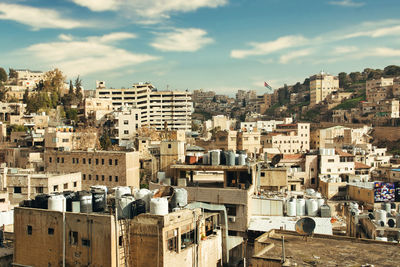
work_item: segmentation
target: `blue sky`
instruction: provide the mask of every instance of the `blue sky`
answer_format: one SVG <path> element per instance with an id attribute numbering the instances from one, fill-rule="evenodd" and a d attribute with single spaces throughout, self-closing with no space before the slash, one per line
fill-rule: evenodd
<path id="1" fill-rule="evenodd" d="M 34 70 L 48 70 L 56 67 L 62 70 L 70 80 L 80 74 L 86 89 L 93 89 L 97 80 L 104 80 L 110 87 L 129 87 L 133 82 L 150 81 L 160 89 L 204 89 L 232 95 L 239 89 L 254 89 L 261 93 L 266 92 L 262 82 L 267 81 L 275 88 L 299 81 L 322 70 L 336 75 L 340 71 L 362 71 L 365 67 L 382 68 L 391 64 L 400 65 L 400 2 L 396 0 L 173 0 L 0 0 L 0 27 L 2 39 L 0 43 L 0 66 L 7 68 L 28 68 Z"/>

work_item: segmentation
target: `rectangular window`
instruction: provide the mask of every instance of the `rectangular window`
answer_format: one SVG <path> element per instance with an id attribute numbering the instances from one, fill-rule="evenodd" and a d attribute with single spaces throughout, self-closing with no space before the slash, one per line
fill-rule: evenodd
<path id="1" fill-rule="evenodd" d="M 69 139 L 62 139 L 62 142 L 67 143 L 65 142 L 69 142 Z"/>
<path id="2" fill-rule="evenodd" d="M 328 159 L 328 163 L 329 161 L 330 163 L 335 161 L 333 160 L 335 159 Z"/>
<path id="3" fill-rule="evenodd" d="M 118 182 L 118 176 L 115 176 L 115 182 Z"/>
<path id="4" fill-rule="evenodd" d="M 115 159 L 115 165 L 118 165 L 118 159 Z"/>
<path id="5" fill-rule="evenodd" d="M 290 188 L 291 186 L 291 191 L 296 191 L 296 185 L 291 185 Z"/>
<path id="6" fill-rule="evenodd" d="M 53 191 L 58 191 L 58 185 L 54 185 L 56 186 L 53 186 Z"/>
<path id="7" fill-rule="evenodd" d="M 68 189 L 68 183 L 65 183 L 63 186 L 64 189 Z"/>
<path id="8" fill-rule="evenodd" d="M 91 164 L 91 159 L 89 157 L 88 162 L 88 164 Z"/>
<path id="9" fill-rule="evenodd" d="M 82 160 L 84 165 L 85 163 L 86 165 L 86 159 L 84 158 Z"/>
<path id="10" fill-rule="evenodd" d="M 56 160 L 57 162 L 58 164 L 60 162 L 60 158 L 58 156 Z"/>
<path id="11" fill-rule="evenodd" d="M 36 187 L 36 193 L 40 194 L 43 193 L 43 187 Z"/>
<path id="12" fill-rule="evenodd" d="M 64 163 L 64 157 L 61 158 L 61 163 Z"/>
<path id="13" fill-rule="evenodd" d="M 103 174 L 102 176 L 102 181 L 106 180 L 105 179 L 105 176 Z"/>
<path id="14" fill-rule="evenodd" d="M 52 157 L 49 157 L 49 163 L 52 163 Z"/>
<path id="15" fill-rule="evenodd" d="M 76 158 L 76 163 L 79 164 L 79 158 Z"/>
<path id="16" fill-rule="evenodd" d="M 128 120 L 124 120 L 124 125 L 128 125 L 129 123 L 129 121 Z"/>
<path id="17" fill-rule="evenodd" d="M 48 228 L 48 235 L 54 235 L 54 228 Z"/>
<path id="18" fill-rule="evenodd" d="M 129 131 L 128 130 L 124 130 L 124 134 L 129 134 Z"/>
<path id="19" fill-rule="evenodd" d="M 72 158 L 72 164 L 75 164 L 75 158 Z"/>
<path id="20" fill-rule="evenodd" d="M 90 247 L 90 240 L 86 239 L 82 239 L 82 246 Z"/>
<path id="21" fill-rule="evenodd" d="M 168 144 L 168 149 L 169 149 L 173 146 L 171 144 Z"/>
<path id="22" fill-rule="evenodd" d="M 109 165 L 112 165 L 112 159 L 109 159 Z"/>
<path id="23" fill-rule="evenodd" d="M 90 175 L 89 173 L 88 178 L 90 181 L 92 177 L 91 178 L 91 174 Z"/>
<path id="24" fill-rule="evenodd" d="M 261 172 L 260 175 L 261 177 L 265 177 L 265 172 Z"/>
<path id="25" fill-rule="evenodd" d="M 14 193 L 22 193 L 22 191 L 21 187 L 14 187 Z"/>
<path id="26" fill-rule="evenodd" d="M 106 164 L 105 163 L 105 160 L 103 159 L 101 159 L 102 165 Z"/>
<path id="27" fill-rule="evenodd" d="M 32 226 L 31 225 L 27 225 L 27 233 L 28 235 L 32 235 Z"/>
<path id="28" fill-rule="evenodd" d="M 86 180 L 86 174 L 82 174 L 82 179 L 85 180 Z"/>
<path id="29" fill-rule="evenodd" d="M 99 176 L 97 174 L 96 176 L 96 180 L 98 181 L 99 180 Z"/>
<path id="30" fill-rule="evenodd" d="M 100 164 L 99 163 L 99 159 L 96 158 L 95 161 L 96 165 Z"/>
<path id="31" fill-rule="evenodd" d="M 73 182 L 73 186 L 74 188 L 77 187 L 77 182 Z"/>
<path id="32" fill-rule="evenodd" d="M 110 174 L 109 179 L 110 183 L 112 180 L 112 176 Z"/>
<path id="33" fill-rule="evenodd" d="M 77 245 L 78 241 L 78 232 L 72 231 L 70 231 L 69 234 L 69 241 L 70 245 Z"/>
<path id="34" fill-rule="evenodd" d="M 228 216 L 236 216 L 236 205 L 232 205 L 228 204 L 224 206 L 226 206 Z"/>

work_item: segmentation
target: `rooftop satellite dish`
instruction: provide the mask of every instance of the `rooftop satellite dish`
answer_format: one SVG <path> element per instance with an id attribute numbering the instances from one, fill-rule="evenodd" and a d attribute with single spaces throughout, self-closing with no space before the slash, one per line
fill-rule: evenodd
<path id="1" fill-rule="evenodd" d="M 389 227 L 393 228 L 395 225 L 395 221 L 393 219 L 389 219 L 388 222 Z"/>
<path id="2" fill-rule="evenodd" d="M 272 159 L 271 162 L 271 163 L 274 167 L 275 166 L 279 163 L 282 158 L 282 155 L 280 154 L 275 155 Z"/>
<path id="3" fill-rule="evenodd" d="M 385 225 L 386 224 L 382 221 L 379 221 L 381 227 L 384 227 Z"/>
<path id="4" fill-rule="evenodd" d="M 316 226 L 316 225 L 315 221 L 312 218 L 306 217 L 297 221 L 295 226 L 296 232 L 302 235 L 308 236 L 312 234 Z"/>
<path id="5" fill-rule="evenodd" d="M 371 220 L 375 219 L 375 216 L 371 213 L 369 213 L 368 216 Z"/>

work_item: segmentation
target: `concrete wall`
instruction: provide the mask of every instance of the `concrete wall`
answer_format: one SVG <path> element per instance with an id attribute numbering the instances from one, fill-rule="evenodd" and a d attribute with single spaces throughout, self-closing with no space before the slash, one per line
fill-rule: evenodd
<path id="1" fill-rule="evenodd" d="M 359 201 L 363 202 L 367 204 L 373 205 L 374 203 L 374 191 L 371 189 L 364 188 L 351 185 L 348 185 L 348 195 L 350 198 L 350 199 Z"/>

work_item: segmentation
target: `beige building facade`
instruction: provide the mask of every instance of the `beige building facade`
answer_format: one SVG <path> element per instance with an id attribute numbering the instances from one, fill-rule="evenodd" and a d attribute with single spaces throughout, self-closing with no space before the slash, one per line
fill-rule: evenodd
<path id="1" fill-rule="evenodd" d="M 314 75 L 310 77 L 310 105 L 312 106 L 318 104 L 322 101 L 330 94 L 337 91 L 339 88 L 339 81 L 338 77 L 334 76 L 321 72 L 320 74 Z"/>

